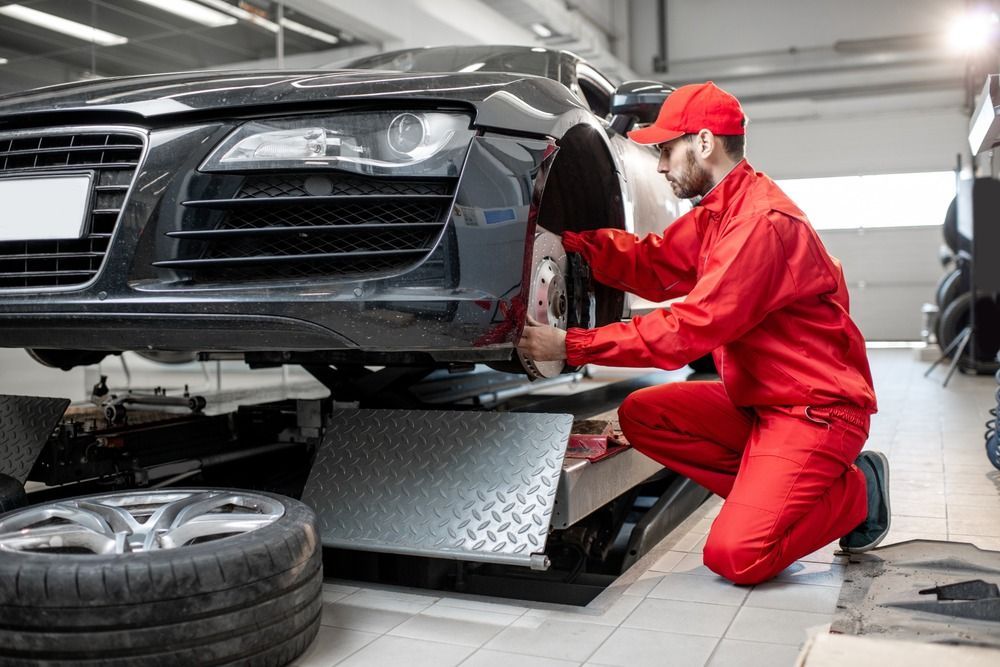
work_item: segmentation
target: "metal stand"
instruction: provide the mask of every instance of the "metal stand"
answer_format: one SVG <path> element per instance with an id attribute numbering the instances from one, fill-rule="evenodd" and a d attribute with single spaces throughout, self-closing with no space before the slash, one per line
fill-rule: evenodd
<path id="1" fill-rule="evenodd" d="M 933 370 L 942 362 L 957 348 L 949 366 L 948 372 L 942 384 L 946 388 L 950 380 L 958 366 L 962 357 L 970 343 L 973 335 L 973 330 L 971 326 L 966 326 L 959 334 L 948 346 L 937 360 L 936 359 L 924 374 L 924 377 L 928 377 Z"/>

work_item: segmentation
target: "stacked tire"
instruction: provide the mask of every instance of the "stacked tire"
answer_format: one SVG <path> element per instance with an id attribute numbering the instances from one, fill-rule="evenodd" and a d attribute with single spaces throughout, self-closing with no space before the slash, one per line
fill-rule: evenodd
<path id="1" fill-rule="evenodd" d="M 957 223 L 957 199 L 953 199 L 947 211 L 943 226 L 944 241 L 951 254 L 953 268 L 939 280 L 936 290 L 936 301 L 938 313 L 936 332 L 938 343 L 942 350 L 947 350 L 969 324 L 974 315 L 976 326 L 973 357 L 967 349 L 959 363 L 960 370 L 993 373 L 997 366 L 997 354 L 1000 348 L 1000 294 L 977 292 L 976 304 L 972 304 L 970 265 L 963 257 Z"/>
<path id="2" fill-rule="evenodd" d="M 228 665 L 281 666 L 301 655 L 318 633 L 322 604 L 322 555 L 313 511 L 298 501 L 271 494 L 233 490 L 165 489 L 102 494 L 26 507 L 0 516 L 0 664 L 85 666 Z M 163 528 L 147 530 L 140 527 L 149 521 Z"/>

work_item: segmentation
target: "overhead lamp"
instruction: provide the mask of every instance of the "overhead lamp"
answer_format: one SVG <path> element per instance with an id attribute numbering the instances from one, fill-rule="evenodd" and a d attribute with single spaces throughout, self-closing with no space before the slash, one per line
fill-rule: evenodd
<path id="1" fill-rule="evenodd" d="M 233 5 L 223 0 L 200 0 L 200 2 L 218 10 L 219 11 L 259 26 L 273 33 L 277 33 L 280 29 L 278 24 L 254 13 Z"/>
<path id="2" fill-rule="evenodd" d="M 995 40 L 1000 24 L 1000 18 L 996 13 L 983 10 L 968 12 L 955 18 L 948 30 L 948 41 L 952 49 L 961 52 L 975 52 L 983 49 Z"/>
<path id="3" fill-rule="evenodd" d="M 106 46 L 120 45 L 128 42 L 128 38 L 47 13 L 16 4 L 0 6 L 0 14 L 49 30 L 67 35 L 88 42 Z"/>
<path id="4" fill-rule="evenodd" d="M 232 25 L 238 23 L 236 18 L 209 8 L 192 0 L 134 0 L 144 4 L 152 6 L 162 11 L 169 12 L 203 25 L 210 27 L 218 27 Z"/>
<path id="5" fill-rule="evenodd" d="M 547 38 L 553 36 L 553 31 L 549 27 L 544 24 L 539 22 L 535 22 L 530 25 L 531 30 L 538 36 L 542 38 Z"/>
<path id="6" fill-rule="evenodd" d="M 4 65 L 8 63 L 9 62 L 8 59 L 1 57 L 0 58 L 0 65 Z"/>
<path id="7" fill-rule="evenodd" d="M 331 34 L 283 17 L 280 21 L 281 26 L 286 29 L 291 30 L 315 39 L 331 44 L 336 44 L 340 42 L 340 38 Z"/>

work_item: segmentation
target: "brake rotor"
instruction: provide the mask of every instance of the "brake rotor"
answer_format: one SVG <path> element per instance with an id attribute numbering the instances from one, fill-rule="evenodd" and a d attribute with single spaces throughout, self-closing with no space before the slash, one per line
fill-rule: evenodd
<path id="1" fill-rule="evenodd" d="M 538 322 L 566 330 L 569 312 L 567 285 L 567 257 L 559 236 L 546 231 L 540 231 L 535 236 L 532 260 L 532 271 L 527 306 L 527 314 Z M 550 378 L 559 375 L 565 367 L 565 361 L 533 361 L 518 350 L 518 358 L 530 377 L 537 378 Z"/>

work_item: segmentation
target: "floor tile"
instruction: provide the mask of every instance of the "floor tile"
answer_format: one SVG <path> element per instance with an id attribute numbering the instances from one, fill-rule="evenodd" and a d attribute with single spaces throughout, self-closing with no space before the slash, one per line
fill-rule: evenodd
<path id="1" fill-rule="evenodd" d="M 568 661 L 485 649 L 480 649 L 460 664 L 463 667 L 579 667 L 580 663 L 576 661 Z"/>
<path id="2" fill-rule="evenodd" d="M 687 554 L 686 552 L 678 551 L 668 551 L 659 558 L 649 569 L 652 570 L 666 572 L 672 571 L 673 569 Z"/>
<path id="3" fill-rule="evenodd" d="M 707 568 L 704 564 L 702 554 L 685 554 L 677 563 L 671 571 L 677 573 L 681 573 L 697 575 L 701 576 L 718 577 L 718 575 Z"/>
<path id="4" fill-rule="evenodd" d="M 519 616 L 526 612 L 529 608 L 521 606 L 499 602 L 484 601 L 461 598 L 444 597 L 427 609 L 428 611 L 440 606 L 452 607 L 480 611 Z"/>
<path id="5" fill-rule="evenodd" d="M 321 625 L 330 626 L 379 634 L 383 634 L 392 628 L 408 620 L 413 614 L 401 612 L 393 612 L 336 603 L 324 603 L 322 610 Z"/>
<path id="6" fill-rule="evenodd" d="M 807 639 L 809 629 L 831 623 L 831 614 L 825 614 L 797 611 L 743 607 L 739 611 L 725 636 L 729 639 L 745 640 L 799 646 Z"/>
<path id="7" fill-rule="evenodd" d="M 721 578 L 675 573 L 671 573 L 664 576 L 656 586 L 648 593 L 647 598 L 667 599 L 740 606 L 746 598 L 749 588 L 735 585 Z"/>
<path id="8" fill-rule="evenodd" d="M 744 606 L 831 614 L 835 611 L 836 605 L 840 592 L 840 588 L 835 586 L 814 586 L 775 581 L 758 584 L 749 594 Z"/>
<path id="9" fill-rule="evenodd" d="M 349 656 L 379 637 L 377 634 L 339 628 L 321 626 L 316 638 L 303 655 L 293 662 L 291 667 L 327 667 Z"/>
<path id="10" fill-rule="evenodd" d="M 647 598 L 640 603 L 632 614 L 622 623 L 622 627 L 686 634 L 721 637 L 737 612 L 737 607 L 726 605 L 674 600 Z"/>
<path id="11" fill-rule="evenodd" d="M 475 650 L 469 647 L 391 636 L 382 636 L 359 650 L 343 661 L 338 663 L 337 667 L 385 667 L 389 665 L 404 665 L 408 667 L 456 667 Z"/>
<path id="12" fill-rule="evenodd" d="M 615 631 L 590 658 L 587 664 L 617 667 L 660 667 L 667 665 L 674 667 L 701 667 L 708 659 L 716 645 L 718 640 L 714 638 L 626 628 L 622 628 Z"/>
<path id="13" fill-rule="evenodd" d="M 837 563 L 818 563 L 803 561 L 797 561 L 781 572 L 775 577 L 775 581 L 781 581 L 791 583 L 840 587 L 843 580 L 845 566 Z"/>
<path id="14" fill-rule="evenodd" d="M 629 585 L 622 595 L 642 597 L 646 597 L 663 579 L 668 573 L 652 571 L 652 570 L 641 574 L 636 581 Z"/>
<path id="15" fill-rule="evenodd" d="M 594 624 L 573 623 L 540 618 L 521 617 L 486 644 L 485 648 L 507 652 L 581 662 L 587 659 L 613 631 L 613 627 Z"/>
<path id="16" fill-rule="evenodd" d="M 556 610 L 540 609 L 534 609 L 527 611 L 523 618 L 535 618 L 556 620 L 572 623 L 590 623 L 602 625 L 618 626 L 628 617 L 641 601 L 641 598 L 634 596 L 621 596 L 606 609 L 599 611 L 589 608 Z"/>
<path id="17" fill-rule="evenodd" d="M 719 644 L 708 663 L 708 667 L 792 667 L 796 664 L 796 660 L 799 650 L 796 646 L 743 641 L 730 639 L 723 639 Z"/>
<path id="18" fill-rule="evenodd" d="M 406 637 L 414 639 L 459 644 L 479 648 L 519 617 L 512 615 L 435 605 L 390 630 L 388 635 Z"/>

